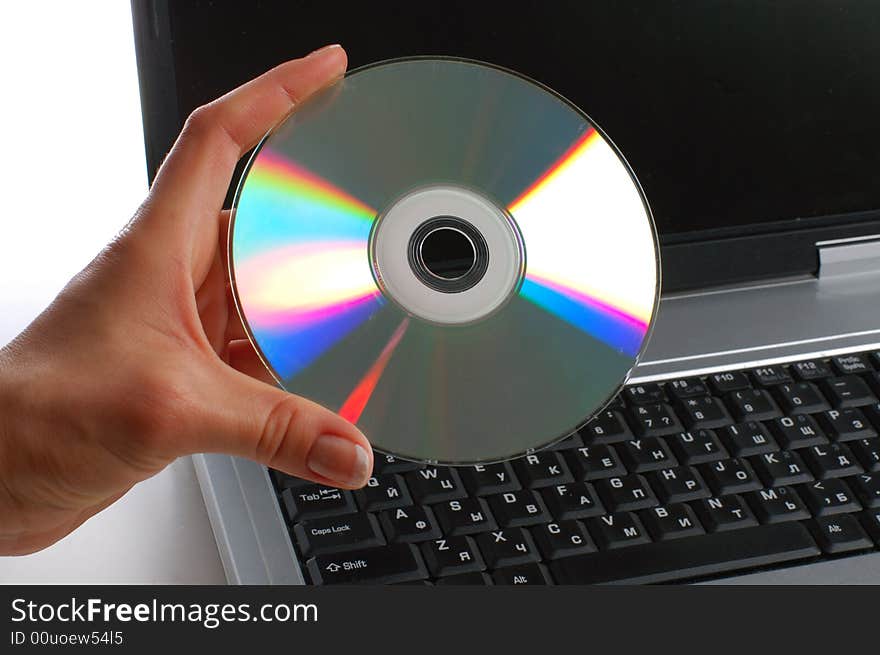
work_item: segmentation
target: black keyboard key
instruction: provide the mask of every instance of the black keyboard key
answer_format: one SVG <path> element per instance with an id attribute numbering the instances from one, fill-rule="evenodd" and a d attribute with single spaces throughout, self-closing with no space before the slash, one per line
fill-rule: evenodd
<path id="1" fill-rule="evenodd" d="M 523 486 L 531 488 L 541 488 L 558 484 L 563 484 L 574 480 L 561 454 L 554 451 L 543 451 L 543 452 L 531 454 L 514 461 L 514 467 Z"/>
<path id="2" fill-rule="evenodd" d="M 810 467 L 815 477 L 821 479 L 847 477 L 858 474 L 863 472 L 863 468 L 846 445 L 835 443 L 834 444 L 817 446 L 800 451 L 803 458 Z"/>
<path id="3" fill-rule="evenodd" d="M 509 462 L 503 462 L 494 464 L 467 466 L 459 469 L 460 477 L 468 490 L 472 495 L 481 496 L 491 495 L 521 489 L 520 485 Z"/>
<path id="4" fill-rule="evenodd" d="M 274 469 L 269 469 L 272 477 L 276 484 L 277 488 L 280 492 L 288 488 L 303 486 L 314 484 L 309 481 L 304 480 L 300 478 L 295 477 Z"/>
<path id="5" fill-rule="evenodd" d="M 869 359 L 874 367 L 880 371 L 880 351 L 876 351 L 869 354 Z"/>
<path id="6" fill-rule="evenodd" d="M 593 486 L 588 483 L 579 482 L 547 488 L 542 491 L 543 497 L 547 506 L 554 518 L 558 520 L 586 518 L 602 515 L 606 513 L 604 508 Z"/>
<path id="7" fill-rule="evenodd" d="M 282 503 L 289 518 L 292 523 L 315 518 L 320 518 L 352 513 L 358 510 L 350 491 L 338 489 L 317 484 L 309 484 L 286 489 L 281 494 Z"/>
<path id="8" fill-rule="evenodd" d="M 810 509 L 814 516 L 827 516 L 836 514 L 856 512 L 863 508 L 844 481 L 836 479 L 818 481 L 797 487 L 797 491 Z"/>
<path id="9" fill-rule="evenodd" d="M 709 375 L 708 380 L 715 393 L 719 395 L 723 395 L 731 392 L 750 388 L 751 386 L 749 379 L 744 373 L 737 371 L 717 373 Z"/>
<path id="10" fill-rule="evenodd" d="M 842 375 L 859 374 L 872 372 L 873 368 L 869 362 L 868 355 L 852 354 L 833 357 L 831 360 L 832 364 L 837 371 Z"/>
<path id="11" fill-rule="evenodd" d="M 728 408 L 739 421 L 764 420 L 778 417 L 782 415 L 781 411 L 766 390 L 760 389 L 748 389 L 733 392 L 724 397 Z"/>
<path id="12" fill-rule="evenodd" d="M 798 521 L 774 525 L 762 526 L 721 534 L 699 536 L 605 552 L 601 552 L 563 559 L 549 564 L 557 584 L 592 584 L 601 583 L 654 584 L 728 573 L 750 568 L 771 566 L 816 557 L 820 552 L 806 528 Z"/>
<path id="13" fill-rule="evenodd" d="M 642 512 L 641 517 L 643 522 L 656 542 L 704 534 L 705 532 L 690 506 L 682 503 L 656 507 Z"/>
<path id="14" fill-rule="evenodd" d="M 746 494 L 745 496 L 758 520 L 762 523 L 768 524 L 788 521 L 809 519 L 811 515 L 795 490 L 790 487 L 783 486 L 774 488 L 764 489 Z"/>
<path id="15" fill-rule="evenodd" d="M 871 391 L 866 383 L 860 376 L 849 375 L 827 379 L 823 383 L 823 390 L 835 408 L 857 407 L 877 403 L 877 399 Z"/>
<path id="16" fill-rule="evenodd" d="M 757 475 L 747 460 L 742 458 L 732 458 L 703 465 L 700 469 L 703 476 L 718 496 L 742 493 L 759 489 L 763 486 Z"/>
<path id="17" fill-rule="evenodd" d="M 311 520 L 297 524 L 294 528 L 294 534 L 303 556 L 308 557 L 319 554 L 334 553 L 354 549 L 385 545 L 385 540 L 378 522 L 374 515 L 366 513 L 359 513 L 342 516 Z"/>
<path id="18" fill-rule="evenodd" d="M 773 487 L 804 483 L 812 481 L 813 477 L 806 465 L 797 453 L 790 451 L 771 452 L 755 457 L 750 460 L 766 487 Z"/>
<path id="19" fill-rule="evenodd" d="M 646 437 L 631 440 L 618 444 L 617 449 L 627 469 L 631 472 L 640 473 L 675 466 L 677 462 L 665 442 L 655 437 Z"/>
<path id="20" fill-rule="evenodd" d="M 352 584 L 356 583 L 379 584 L 391 584 L 424 579 L 428 577 L 424 562 L 417 548 L 409 544 L 394 544 L 383 546 L 356 550 L 337 554 L 319 555 L 307 561 L 307 568 L 313 584 Z"/>
<path id="21" fill-rule="evenodd" d="M 545 560 L 552 560 L 579 554 L 594 552 L 596 547 L 583 524 L 576 520 L 566 520 L 537 526 L 531 529 L 533 538 Z"/>
<path id="22" fill-rule="evenodd" d="M 471 572 L 438 578 L 435 584 L 440 585 L 492 585 L 493 582 L 490 576 L 484 572 Z"/>
<path id="23" fill-rule="evenodd" d="M 876 403 L 869 406 L 865 406 L 863 410 L 870 423 L 880 432 L 880 403 Z"/>
<path id="24" fill-rule="evenodd" d="M 492 569 L 539 561 L 540 557 L 536 546 L 528 530 L 521 528 L 508 528 L 493 531 L 479 535 L 476 539 L 479 548 L 488 567 Z"/>
<path id="25" fill-rule="evenodd" d="M 770 421 L 769 425 L 775 437 L 783 448 L 792 449 L 807 448 L 815 445 L 826 444 L 828 440 L 824 433 L 813 418 L 808 415 L 797 415 L 790 417 L 782 417 Z"/>
<path id="26" fill-rule="evenodd" d="M 718 399 L 708 396 L 689 398 L 679 403 L 679 410 L 686 426 L 691 430 L 702 428 L 717 428 L 733 422 Z"/>
<path id="27" fill-rule="evenodd" d="M 566 454 L 568 458 L 569 466 L 575 478 L 580 480 L 589 481 L 622 475 L 626 473 L 626 469 L 613 447 L 605 445 L 593 445 L 579 448 Z"/>
<path id="28" fill-rule="evenodd" d="M 727 452 L 714 431 L 709 429 L 701 429 L 682 433 L 666 439 L 681 463 L 691 465 L 715 461 L 729 457 Z"/>
<path id="29" fill-rule="evenodd" d="M 652 485 L 664 503 L 671 504 L 689 501 L 711 496 L 710 490 L 697 471 L 690 467 L 681 466 L 657 471 L 651 477 Z"/>
<path id="30" fill-rule="evenodd" d="M 880 439 L 863 439 L 849 443 L 851 449 L 867 472 L 880 472 Z"/>
<path id="31" fill-rule="evenodd" d="M 641 437 L 654 436 L 662 436 L 682 431 L 681 423 L 671 407 L 664 404 L 657 404 L 653 405 L 639 405 L 631 408 L 629 412 L 636 435 Z"/>
<path id="32" fill-rule="evenodd" d="M 650 537 L 639 519 L 633 512 L 619 512 L 589 520 L 589 530 L 600 547 L 606 550 L 633 546 L 651 542 Z"/>
<path id="33" fill-rule="evenodd" d="M 623 476 L 597 481 L 595 485 L 606 507 L 613 512 L 622 512 L 639 510 L 655 506 L 658 502 L 653 491 L 643 476 L 636 474 Z"/>
<path id="34" fill-rule="evenodd" d="M 850 515 L 818 517 L 808 524 L 816 540 L 824 552 L 830 554 L 836 554 L 873 548 L 873 544 L 871 540 L 862 528 L 856 518 Z"/>
<path id="35" fill-rule="evenodd" d="M 439 538 L 441 534 L 436 518 L 430 508 L 418 506 L 412 506 L 380 512 L 379 519 L 383 529 L 389 541 L 414 543 Z"/>
<path id="36" fill-rule="evenodd" d="M 850 479 L 849 484 L 854 490 L 863 507 L 873 509 L 880 508 L 880 475 L 871 473 L 866 473 Z"/>
<path id="37" fill-rule="evenodd" d="M 437 577 L 469 572 L 479 572 L 486 568 L 480 553 L 471 536 L 463 536 L 437 539 L 421 544 L 422 553 L 432 576 Z"/>
<path id="38" fill-rule="evenodd" d="M 450 467 L 428 467 L 407 473 L 405 478 L 412 496 L 418 504 L 431 504 L 465 497 L 467 493 L 456 470 Z"/>
<path id="39" fill-rule="evenodd" d="M 449 536 L 457 536 L 480 533 L 489 530 L 497 529 L 497 525 L 484 498 L 465 498 L 458 500 L 453 500 L 431 506 L 433 511 L 439 522 L 443 534 Z"/>
<path id="40" fill-rule="evenodd" d="M 626 440 L 632 437 L 632 433 L 619 412 L 608 408 L 579 430 L 585 444 L 610 444 Z"/>
<path id="41" fill-rule="evenodd" d="M 752 374 L 753 378 L 758 385 L 765 386 L 771 386 L 781 384 L 789 383 L 793 380 L 783 365 L 774 365 L 753 369 Z"/>
<path id="42" fill-rule="evenodd" d="M 863 526 L 867 532 L 873 539 L 877 546 L 880 546 L 880 511 L 863 512 L 860 516 Z"/>
<path id="43" fill-rule="evenodd" d="M 666 402 L 666 396 L 662 387 L 656 383 L 648 383 L 644 384 L 638 384 L 626 387 L 623 393 L 623 395 L 629 404 L 640 405 L 647 405 Z"/>
<path id="44" fill-rule="evenodd" d="M 489 497 L 491 510 L 499 525 L 506 527 L 516 527 L 548 522 L 552 519 L 542 499 L 536 491 L 530 490 L 520 490 Z"/>
<path id="45" fill-rule="evenodd" d="M 873 392 L 876 397 L 880 398 L 880 372 L 873 372 L 863 376 L 867 381 Z"/>
<path id="46" fill-rule="evenodd" d="M 720 497 L 712 497 L 694 502 L 694 507 L 704 527 L 711 532 L 737 530 L 754 526 L 759 523 L 742 497 L 735 495 L 729 495 Z"/>
<path id="47" fill-rule="evenodd" d="M 819 416 L 820 424 L 833 441 L 843 442 L 876 437 L 878 433 L 868 421 L 861 409 L 855 408 L 846 408 L 844 409 L 826 411 Z"/>
<path id="48" fill-rule="evenodd" d="M 356 491 L 355 494 L 362 511 L 377 511 L 411 505 L 412 501 L 408 490 L 401 476 L 396 474 L 383 474 L 385 475 L 371 477 L 368 481 L 366 486 Z"/>
<path id="49" fill-rule="evenodd" d="M 778 446 L 762 422 L 750 421 L 721 428 L 718 432 L 728 449 L 734 456 L 743 457 L 758 455 L 779 450 Z"/>
<path id="50" fill-rule="evenodd" d="M 496 570 L 492 575 L 493 580 L 496 585 L 549 585 L 554 583 L 545 565 L 537 563 L 530 563 Z"/>
<path id="51" fill-rule="evenodd" d="M 783 384 L 773 388 L 779 405 L 785 414 L 790 415 L 816 413 L 830 409 L 829 404 L 815 385 L 809 382 L 798 382 L 800 383 Z"/>
<path id="52" fill-rule="evenodd" d="M 789 371 L 798 379 L 802 381 L 808 381 L 817 380 L 834 375 L 829 365 L 825 362 L 821 360 L 808 360 L 789 365 Z"/>
<path id="53" fill-rule="evenodd" d="M 374 460 L 374 469 L 373 474 L 377 476 L 381 475 L 397 473 L 404 473 L 424 468 L 423 464 L 400 459 L 394 456 L 380 453 L 375 453 Z"/>
<path id="54" fill-rule="evenodd" d="M 672 396 L 680 400 L 709 395 L 709 390 L 699 377 L 690 377 L 688 378 L 680 378 L 666 382 L 666 388 Z"/>

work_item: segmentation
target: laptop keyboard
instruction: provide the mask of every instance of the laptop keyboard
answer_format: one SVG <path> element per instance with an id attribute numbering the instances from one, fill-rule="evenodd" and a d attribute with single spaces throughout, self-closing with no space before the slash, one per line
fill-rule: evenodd
<path id="1" fill-rule="evenodd" d="M 281 506 L 307 581 L 312 583 L 521 584 L 650 583 L 684 581 L 878 550 L 880 540 L 880 352 L 847 355 L 627 386 L 606 410 L 579 431 L 553 447 L 510 462 L 458 468 L 423 466 L 376 453 L 374 474 L 365 488 L 353 492 L 321 486 L 272 471 Z"/>

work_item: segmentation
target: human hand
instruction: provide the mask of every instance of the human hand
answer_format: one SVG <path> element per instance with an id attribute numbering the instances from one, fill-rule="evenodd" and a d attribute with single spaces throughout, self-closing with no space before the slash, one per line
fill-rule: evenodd
<path id="1" fill-rule="evenodd" d="M 306 97 L 342 75 L 348 62 L 342 47 L 330 46 L 299 60 L 287 62 L 196 111 L 189 117 L 179 138 L 163 164 L 146 199 L 128 226 L 63 290 L 46 311 L 0 353 L 0 554 L 26 554 L 52 544 L 178 457 L 198 452 L 219 452 L 250 458 L 291 474 L 331 486 L 354 488 L 364 485 L 372 469 L 372 451 L 366 438 L 352 425 L 330 411 L 266 383 L 268 377 L 235 312 L 227 284 L 226 242 L 229 216 L 221 207 L 237 161 Z"/>

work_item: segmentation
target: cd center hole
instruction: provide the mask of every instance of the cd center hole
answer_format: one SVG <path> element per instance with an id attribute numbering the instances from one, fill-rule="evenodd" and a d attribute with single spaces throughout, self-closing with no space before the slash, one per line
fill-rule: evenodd
<path id="1" fill-rule="evenodd" d="M 427 270 L 436 277 L 447 280 L 454 280 L 464 277 L 474 267 L 476 259 L 476 249 L 471 239 L 461 231 L 453 227 L 443 227 L 435 228 L 424 237 L 420 246 L 420 255 L 422 262 Z"/>

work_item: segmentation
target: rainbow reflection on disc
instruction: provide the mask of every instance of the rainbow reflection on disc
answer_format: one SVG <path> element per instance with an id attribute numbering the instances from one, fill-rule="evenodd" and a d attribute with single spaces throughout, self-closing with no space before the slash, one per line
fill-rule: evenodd
<path id="1" fill-rule="evenodd" d="M 547 88 L 508 70 L 459 59 L 418 58 L 391 61 L 359 69 L 307 100 L 260 144 L 239 184 L 230 232 L 230 272 L 237 306 L 255 348 L 282 388 L 323 404 L 359 425 L 377 450 L 417 461 L 458 464 L 498 461 L 520 455 L 565 437 L 605 406 L 623 384 L 647 343 L 659 296 L 659 258 L 653 221 L 639 186 L 622 156 L 585 114 Z"/>

